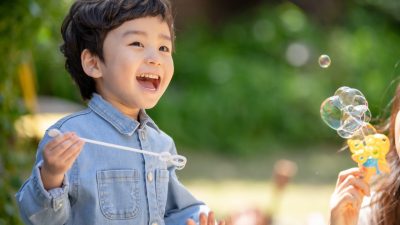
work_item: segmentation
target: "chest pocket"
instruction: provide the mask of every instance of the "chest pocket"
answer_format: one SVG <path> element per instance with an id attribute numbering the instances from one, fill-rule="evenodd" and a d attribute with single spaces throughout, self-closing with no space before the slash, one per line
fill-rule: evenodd
<path id="1" fill-rule="evenodd" d="M 169 175 L 169 171 L 165 169 L 160 169 L 156 171 L 156 187 L 157 199 L 159 210 L 161 216 L 164 216 L 165 212 L 166 203 L 167 199 L 168 189 Z"/>
<path id="2" fill-rule="evenodd" d="M 139 173 L 135 170 L 106 170 L 102 171 L 97 171 L 97 180 L 99 200 L 101 211 L 106 218 L 113 220 L 130 219 L 135 218 L 138 214 L 140 210 L 139 205 L 140 198 L 139 193 Z"/>

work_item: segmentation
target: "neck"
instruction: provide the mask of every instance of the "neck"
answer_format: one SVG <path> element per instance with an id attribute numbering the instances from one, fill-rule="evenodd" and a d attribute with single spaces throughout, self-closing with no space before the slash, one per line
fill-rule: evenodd
<path id="1" fill-rule="evenodd" d="M 103 98 L 117 109 L 125 115 L 137 121 L 139 121 L 139 115 L 140 109 L 138 108 L 134 108 L 130 107 L 123 103 L 115 99 L 107 97 L 108 96 L 102 95 Z"/>

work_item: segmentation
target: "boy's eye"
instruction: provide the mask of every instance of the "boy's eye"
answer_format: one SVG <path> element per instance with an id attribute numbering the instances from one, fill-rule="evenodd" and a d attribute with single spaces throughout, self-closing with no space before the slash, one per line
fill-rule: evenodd
<path id="1" fill-rule="evenodd" d="M 169 52 L 170 51 L 168 47 L 164 46 L 162 46 L 158 49 L 161 51 L 165 52 Z"/>
<path id="2" fill-rule="evenodd" d="M 144 47 L 144 45 L 142 43 L 138 42 L 134 42 L 129 45 L 139 47 Z"/>

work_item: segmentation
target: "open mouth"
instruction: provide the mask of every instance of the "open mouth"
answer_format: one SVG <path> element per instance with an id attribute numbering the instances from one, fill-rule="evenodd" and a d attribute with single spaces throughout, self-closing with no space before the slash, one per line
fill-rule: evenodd
<path id="1" fill-rule="evenodd" d="M 147 73 L 143 73 L 136 77 L 136 78 L 139 84 L 144 88 L 150 90 L 157 90 L 160 84 L 160 76 L 155 74 Z"/>

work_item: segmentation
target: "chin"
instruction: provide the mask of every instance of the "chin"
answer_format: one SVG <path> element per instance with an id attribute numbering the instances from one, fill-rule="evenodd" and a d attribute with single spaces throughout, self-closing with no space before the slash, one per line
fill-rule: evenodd
<path id="1" fill-rule="evenodd" d="M 151 109 L 155 107 L 158 101 L 157 102 L 144 104 L 142 107 L 144 109 Z"/>

